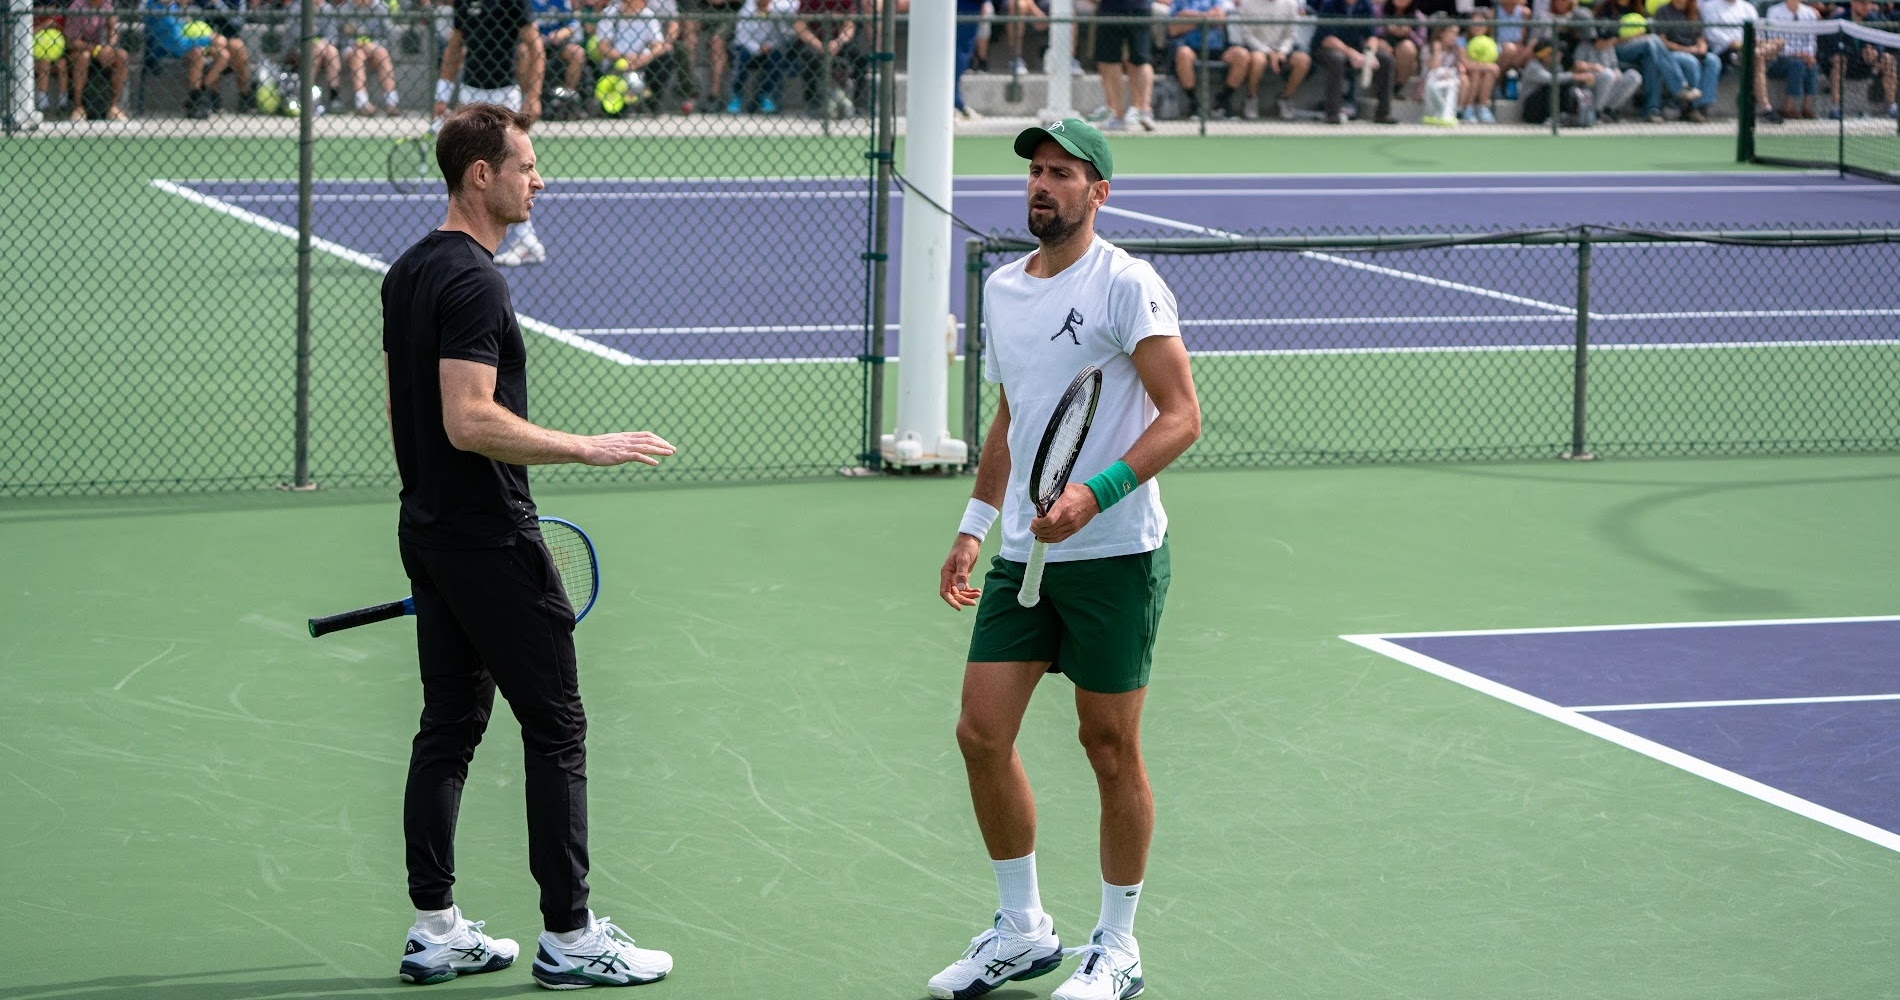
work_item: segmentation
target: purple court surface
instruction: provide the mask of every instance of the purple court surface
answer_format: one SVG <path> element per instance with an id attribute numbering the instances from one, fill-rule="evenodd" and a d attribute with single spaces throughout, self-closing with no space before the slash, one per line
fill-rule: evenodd
<path id="1" fill-rule="evenodd" d="M 1900 617 L 1617 626 L 1571 629 L 1346 636 L 1347 640 L 1895 850 L 1900 844 Z"/>
<path id="2" fill-rule="evenodd" d="M 555 180 L 538 200 L 534 220 L 551 262 L 508 272 L 526 328 L 623 364 L 855 360 L 862 351 L 863 268 L 869 184 L 862 180 Z M 1468 232 L 1589 224 L 1685 229 L 1900 229 L 1900 187 L 1827 174 L 1751 172 L 1712 174 L 1307 176 L 1146 176 L 1117 179 L 1097 225 L 1107 238 L 1220 236 L 1233 233 Z M 1574 337 L 1575 251 L 1566 247 L 1477 247 L 1369 254 L 1283 253 L 1268 259 L 1156 257 L 1156 266 L 1177 290 L 1188 348 L 1205 353 L 1564 349 Z M 1774 252 L 1719 246 L 1596 247 L 1591 302 L 1593 341 L 1601 346 L 1686 347 L 1886 341 L 1900 311 L 1884 283 L 1852 280 L 1850 266 L 1867 267 L 1865 249 L 1808 249 L 1799 268 Z M 443 218 L 442 194 L 398 194 L 383 180 L 319 181 L 312 200 L 319 250 L 379 270 Z M 294 235 L 298 196 L 289 181 L 158 181 L 155 187 L 207 208 L 285 235 Z M 984 233 L 1022 233 L 1025 197 L 1020 177 L 959 178 L 952 210 Z M 952 313 L 963 314 L 962 268 L 951 268 Z M 1816 272 L 1848 275 L 1817 294 Z M 1235 289 L 1299 290 L 1297 295 L 1235 295 Z M 893 196 L 893 232 L 900 232 L 905 200 Z M 889 324 L 897 308 L 894 261 Z"/>

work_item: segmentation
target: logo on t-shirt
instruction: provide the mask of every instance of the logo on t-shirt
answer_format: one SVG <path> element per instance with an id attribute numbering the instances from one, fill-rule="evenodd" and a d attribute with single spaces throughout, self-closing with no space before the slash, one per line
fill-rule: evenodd
<path id="1" fill-rule="evenodd" d="M 1150 304 L 1151 310 L 1151 315 L 1158 315 L 1158 302 L 1151 300 Z"/>
<path id="2" fill-rule="evenodd" d="M 1049 339 L 1054 341 L 1064 334 L 1069 334 L 1074 344 L 1079 345 L 1078 327 L 1084 322 L 1084 316 L 1075 309 L 1071 307 L 1061 329 Z"/>

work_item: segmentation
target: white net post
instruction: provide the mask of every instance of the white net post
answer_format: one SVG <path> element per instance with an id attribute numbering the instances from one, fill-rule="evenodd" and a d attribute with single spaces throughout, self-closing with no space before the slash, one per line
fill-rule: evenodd
<path id="1" fill-rule="evenodd" d="M 953 45 L 913 45 L 909 61 L 903 172 L 911 189 L 903 199 L 903 229 L 901 246 L 899 360 L 897 423 L 894 432 L 880 437 L 883 463 L 891 467 L 962 466 L 967 458 L 967 443 L 951 437 L 948 427 L 948 360 L 944 326 L 949 313 L 949 282 L 954 264 L 950 217 L 952 172 Z M 914 4 L 911 14 L 911 38 L 951 39 L 955 32 L 955 5 L 947 0 Z"/>
<path id="2" fill-rule="evenodd" d="M 1075 51 L 1076 26 L 1074 20 L 1075 9 L 1074 0 L 1052 0 L 1050 7 L 1049 41 L 1044 67 L 1048 80 L 1047 105 L 1039 114 L 1045 121 L 1078 116 L 1073 104 L 1073 81 L 1071 73 Z"/>
<path id="3" fill-rule="evenodd" d="M 32 56 L 32 0 L 8 0 L 9 48 L 7 55 L 9 83 L 4 99 L 6 103 L 4 116 L 10 129 L 28 131 L 38 129 L 42 119 L 34 103 L 34 64 Z"/>

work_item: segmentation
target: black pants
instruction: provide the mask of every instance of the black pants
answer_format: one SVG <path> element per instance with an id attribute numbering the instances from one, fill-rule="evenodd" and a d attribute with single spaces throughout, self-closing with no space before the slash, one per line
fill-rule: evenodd
<path id="1" fill-rule="evenodd" d="M 1340 114 L 1347 73 L 1354 72 L 1344 52 L 1329 46 L 1323 46 L 1317 59 L 1323 76 L 1325 97 L 1324 110 L 1329 119 Z M 1385 49 L 1377 52 L 1374 79 L 1377 101 L 1375 114 L 1379 118 L 1390 118 L 1394 93 L 1395 64 L 1391 53 Z"/>
<path id="2" fill-rule="evenodd" d="M 499 688 L 520 725 L 523 743 L 530 870 L 540 888 L 540 904 L 546 928 L 560 933 L 586 924 L 588 893 L 585 718 L 578 690 L 572 633 L 574 618 L 551 558 L 538 536 L 517 538 L 515 545 L 492 549 L 444 550 L 401 544 L 402 561 L 412 584 L 424 705 L 413 745 L 404 802 L 404 828 L 410 897 L 417 909 L 445 909 L 452 905 L 455 827 L 468 766 L 489 722 L 495 690 Z"/>

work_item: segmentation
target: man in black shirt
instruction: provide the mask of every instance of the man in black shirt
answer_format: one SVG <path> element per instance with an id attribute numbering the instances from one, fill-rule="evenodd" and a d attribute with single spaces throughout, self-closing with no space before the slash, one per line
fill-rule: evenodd
<path id="1" fill-rule="evenodd" d="M 540 97 L 545 55 L 529 0 L 454 0 L 451 32 L 442 55 L 432 119 L 440 123 L 455 95 L 458 74 L 461 78 L 461 103 L 493 103 L 525 114 L 530 121 L 540 118 Z M 494 255 L 494 264 L 510 267 L 547 262 L 548 252 L 526 220 L 517 229 L 513 246 Z"/>
<path id="2" fill-rule="evenodd" d="M 436 147 L 450 197 L 446 221 L 392 264 L 382 288 L 388 414 L 401 481 L 399 546 L 414 598 L 424 706 L 413 747 L 403 809 L 409 891 L 417 912 L 399 974 L 407 982 L 430 983 L 507 967 L 519 953 L 514 941 L 487 936 L 452 903 L 454 830 L 469 763 L 486 727 L 497 688 L 507 699 L 522 733 L 531 870 L 539 886 L 543 921 L 532 975 L 543 985 L 561 989 L 652 982 L 671 971 L 670 955 L 636 947 L 629 936 L 588 909 L 585 732 L 572 635 L 574 616 L 537 526 L 525 465 L 575 462 L 608 467 L 634 461 L 652 465 L 675 449 L 647 431 L 579 436 L 536 426 L 527 420 L 525 350 L 506 284 L 489 259 L 511 224 L 526 221 L 541 188 L 525 115 L 493 104 L 472 104 L 445 120 Z"/>

